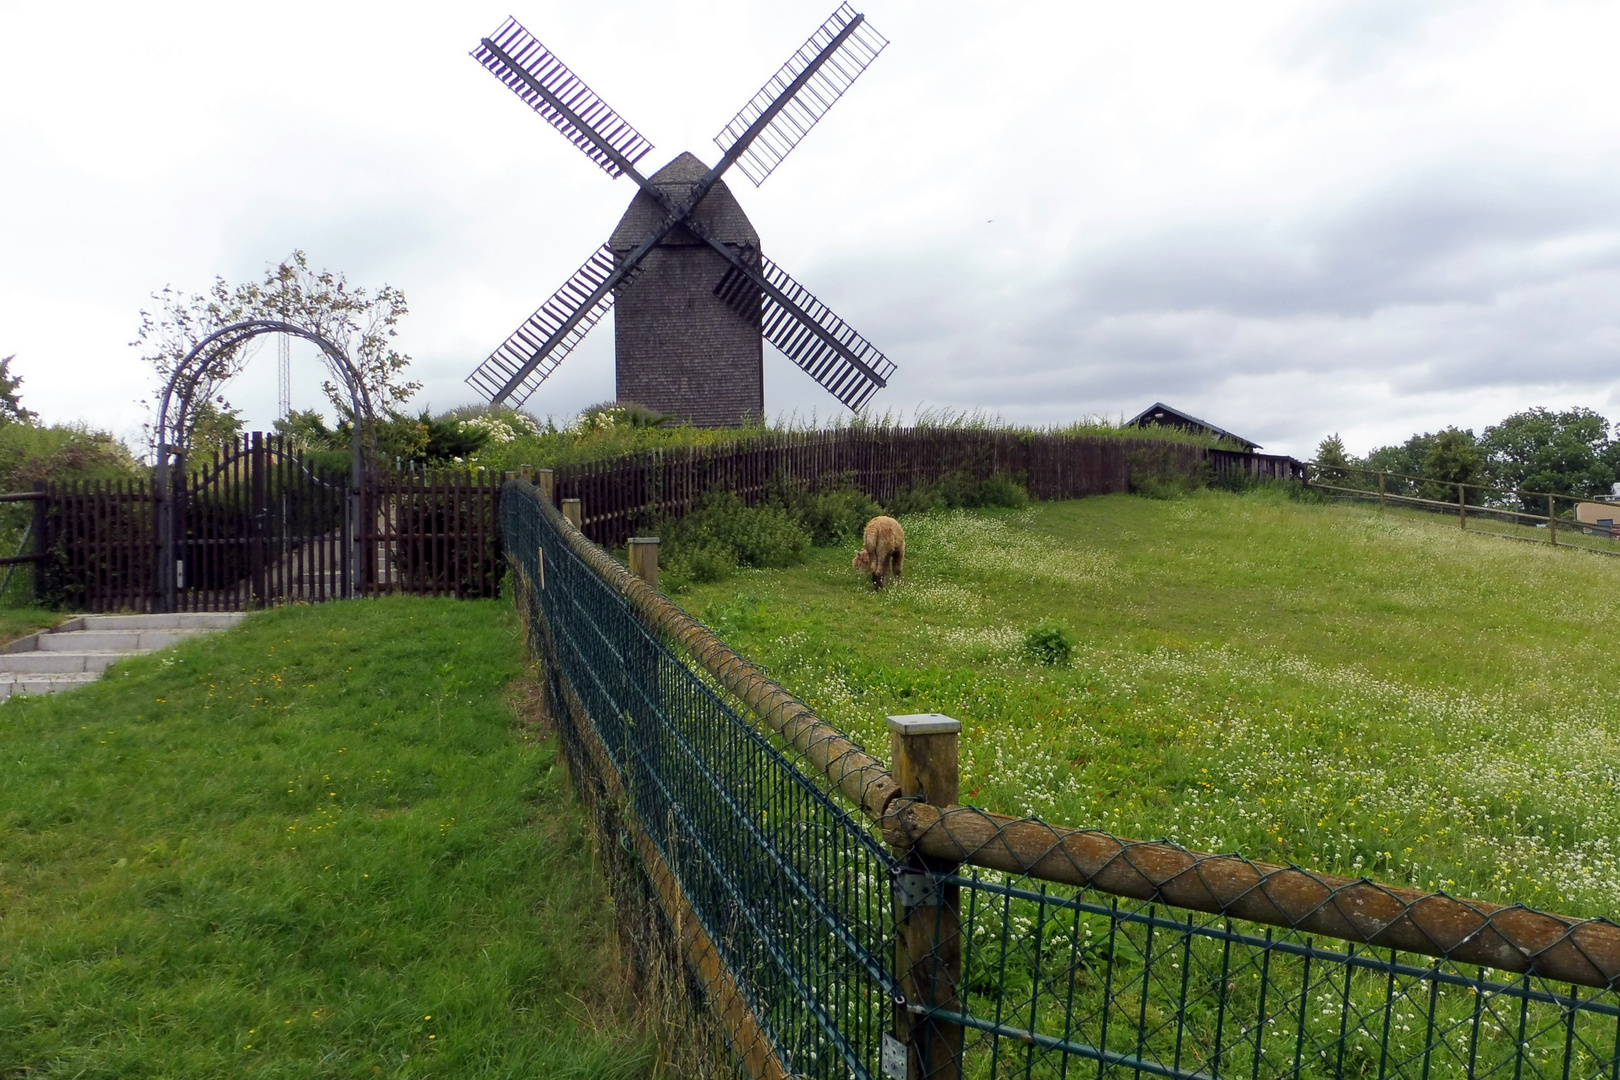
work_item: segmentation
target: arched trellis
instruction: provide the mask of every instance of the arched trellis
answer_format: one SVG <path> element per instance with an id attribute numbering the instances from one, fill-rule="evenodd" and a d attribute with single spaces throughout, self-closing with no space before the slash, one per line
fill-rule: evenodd
<path id="1" fill-rule="evenodd" d="M 171 443 L 173 433 L 186 431 L 198 387 L 202 384 L 213 362 L 221 353 L 232 352 L 257 335 L 276 333 L 299 337 L 318 345 L 344 383 L 349 394 L 352 415 L 351 462 L 348 502 L 350 544 L 348 589 L 351 595 L 358 575 L 363 453 L 363 422 L 375 416 L 362 376 L 343 349 L 319 333 L 293 323 L 269 319 L 251 319 L 227 325 L 203 338 L 179 361 L 164 388 L 157 417 L 155 482 L 158 505 L 160 591 L 165 610 L 175 610 L 177 588 L 175 499 L 171 498 L 171 470 L 184 475 L 184 448 Z M 178 396 L 178 409 L 174 424 L 169 423 L 171 410 Z"/>

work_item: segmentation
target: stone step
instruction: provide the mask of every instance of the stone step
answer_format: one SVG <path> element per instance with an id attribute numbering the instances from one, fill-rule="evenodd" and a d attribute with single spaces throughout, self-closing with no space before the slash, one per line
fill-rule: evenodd
<path id="1" fill-rule="evenodd" d="M 43 650 L 0 656 L 0 679 L 18 675 L 51 674 L 82 672 L 99 672 L 118 660 L 134 654 L 128 651 L 68 651 Z"/>
<path id="2" fill-rule="evenodd" d="M 200 635 L 209 631 L 198 629 L 98 630 L 55 631 L 39 635 L 37 644 L 40 651 L 66 651 L 71 652 L 102 651 L 147 652 L 168 646 L 186 638 Z M 0 668 L 4 668 L 4 662 L 0 660 Z"/>
<path id="3" fill-rule="evenodd" d="M 53 674 L 20 674 L 8 673 L 0 674 L 0 700 L 19 695 L 33 695 L 57 692 L 94 682 L 99 678 L 100 671 L 86 672 L 77 672 Z"/>
<path id="4" fill-rule="evenodd" d="M 54 629 L 55 633 L 89 630 L 161 630 L 165 629 L 210 630 L 226 629 L 234 626 L 247 616 L 247 612 L 181 612 L 125 615 L 86 615 L 71 620 Z"/>

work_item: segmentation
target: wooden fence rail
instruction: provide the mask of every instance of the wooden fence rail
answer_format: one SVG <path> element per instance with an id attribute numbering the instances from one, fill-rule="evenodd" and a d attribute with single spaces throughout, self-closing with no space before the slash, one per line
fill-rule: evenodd
<path id="1" fill-rule="evenodd" d="M 251 436 L 199 469 L 177 488 L 187 500 L 180 513 L 176 605 L 185 610 L 222 610 L 292 601 L 393 593 L 473 597 L 496 596 L 505 567 L 497 523 L 502 475 L 490 471 L 436 470 L 369 474 L 360 485 L 357 534 L 353 534 L 346 473 L 328 476 L 304 464 L 298 452 L 272 437 Z M 908 489 L 963 474 L 978 481 L 997 474 L 1017 477 L 1040 500 L 1130 491 L 1134 476 L 1172 474 L 1225 483 L 1301 479 L 1304 467 L 1292 458 L 1223 451 L 1159 440 L 1080 437 L 968 430 L 888 429 L 773 434 L 724 444 L 656 450 L 555 469 L 555 499 L 582 499 L 584 534 L 600 545 L 617 546 L 655 520 L 682 517 L 711 489 L 729 490 L 751 505 L 762 502 L 779 482 L 810 488 L 849 483 L 884 504 Z M 162 608 L 157 494 L 145 480 L 54 485 L 43 495 L 36 575 L 41 600 L 88 611 L 150 611 Z M 350 568 L 350 535 L 358 536 L 358 566 Z"/>
<path id="2" fill-rule="evenodd" d="M 683 517 L 703 494 L 716 488 L 733 492 L 751 506 L 766 498 L 774 481 L 812 487 L 846 482 L 884 504 L 902 491 L 963 472 L 978 480 L 997 474 L 1019 477 L 1033 498 L 1051 500 L 1130 491 L 1133 473 L 1176 474 L 1225 484 L 1303 480 L 1304 465 L 1291 457 L 1218 450 L 1167 441 L 966 430 L 888 429 L 875 431 L 849 430 L 771 435 L 731 444 L 651 450 L 604 461 L 563 466 L 555 470 L 555 498 L 583 500 L 583 533 L 597 544 L 618 546 L 653 520 Z"/>

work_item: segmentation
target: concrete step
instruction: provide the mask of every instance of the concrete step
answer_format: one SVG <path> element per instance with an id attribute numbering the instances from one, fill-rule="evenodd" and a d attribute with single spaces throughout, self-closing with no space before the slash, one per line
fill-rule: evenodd
<path id="1" fill-rule="evenodd" d="M 197 629 L 110 630 L 55 631 L 39 635 L 38 648 L 43 651 L 102 651 L 147 652 L 168 646 L 186 638 L 200 635 L 209 631 Z"/>
<path id="2" fill-rule="evenodd" d="M 88 671 L 98 673 L 117 660 L 135 654 L 130 651 L 76 651 L 41 650 L 0 656 L 0 680 L 14 674 L 55 674 Z"/>
<path id="3" fill-rule="evenodd" d="M 195 630 L 220 630 L 234 626 L 247 616 L 247 612 L 184 612 L 180 613 L 121 615 L 91 615 L 75 618 L 54 629 L 54 633 L 88 630 L 155 630 L 172 629 Z"/>
<path id="4" fill-rule="evenodd" d="M 15 695 L 33 695 L 58 692 L 96 681 L 100 675 L 100 671 L 51 674 L 20 674 L 6 673 L 0 676 L 0 701 Z"/>

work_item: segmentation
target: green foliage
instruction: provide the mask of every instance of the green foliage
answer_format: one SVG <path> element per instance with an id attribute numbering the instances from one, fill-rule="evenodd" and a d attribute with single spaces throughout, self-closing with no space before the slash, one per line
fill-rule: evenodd
<path id="1" fill-rule="evenodd" d="M 19 389 L 23 380 L 21 376 L 12 374 L 10 366 L 16 356 L 15 355 L 0 358 L 0 425 L 15 424 L 29 424 L 38 420 L 38 414 L 24 407 L 21 403 Z"/>
<path id="2" fill-rule="evenodd" d="M 232 407 L 222 397 L 215 400 L 202 400 L 193 405 L 191 420 L 192 435 L 190 445 L 192 467 L 198 467 L 215 456 L 240 445 L 244 426 L 239 409 Z"/>
<path id="3" fill-rule="evenodd" d="M 346 353 L 375 412 L 385 415 L 414 395 L 421 385 L 404 377 L 411 359 L 393 347 L 399 321 L 409 312 L 402 291 L 384 284 L 373 293 L 351 286 L 340 272 L 311 270 L 304 252 L 296 250 L 285 260 L 267 271 L 261 280 L 232 286 L 218 276 L 206 294 L 187 294 L 167 286 L 153 295 L 158 311 L 142 311 L 136 345 L 144 349 L 144 358 L 154 366 L 159 394 L 185 356 L 213 332 L 243 320 L 262 319 L 286 322 L 319 335 Z M 205 361 L 190 404 L 212 401 L 229 410 L 222 388 L 241 371 L 249 355 L 240 347 L 214 351 Z M 177 424 L 176 443 L 191 447 L 196 416 L 177 402 L 171 406 L 171 422 Z M 340 415 L 354 411 L 345 383 L 336 370 L 322 388 Z"/>
<path id="4" fill-rule="evenodd" d="M 902 519 L 907 532 L 906 588 L 874 593 L 847 571 L 847 551 L 813 550 L 804 566 L 690 589 L 690 610 L 725 610 L 743 590 L 756 602 L 723 636 L 833 723 L 867 746 L 886 745 L 886 715 L 938 711 L 962 720 L 961 800 L 1002 812 L 1214 850 L 1501 902 L 1522 901 L 1585 916 L 1620 914 L 1620 810 L 1610 782 L 1620 731 L 1620 698 L 1594 690 L 1594 679 L 1613 668 L 1613 598 L 1620 593 L 1620 560 L 1517 544 L 1353 507 L 1292 501 L 1283 487 L 1237 495 L 1205 490 L 1171 502 L 1121 496 L 1038 503 L 1023 511 L 947 512 Z M 1073 663 L 1033 665 L 1022 648 L 1029 627 L 1051 620 L 1074 634 Z"/>
<path id="5" fill-rule="evenodd" d="M 818 489 L 806 488 L 781 473 L 771 479 L 767 502 L 791 514 L 807 532 L 813 545 L 820 547 L 839 545 L 861 538 L 866 522 L 883 512 L 877 503 L 854 487 L 849 477 L 831 477 Z"/>
<path id="6" fill-rule="evenodd" d="M 660 539 L 660 581 L 667 592 L 677 592 L 689 583 L 721 580 L 737 567 L 780 568 L 803 562 L 811 546 L 811 536 L 793 512 L 771 504 L 749 507 L 731 491 L 717 490 L 707 493 L 687 515 L 677 521 L 664 521 L 655 526 Z"/>
<path id="7" fill-rule="evenodd" d="M 1063 624 L 1047 620 L 1029 629 L 1023 638 L 1023 648 L 1025 655 L 1035 662 L 1049 666 L 1069 664 L 1074 646 L 1073 636 Z"/>
<path id="8" fill-rule="evenodd" d="M 958 469 L 944 475 L 938 483 L 921 483 L 900 490 L 885 509 L 894 516 L 950 509 L 973 509 L 995 507 L 1017 508 L 1029 504 L 1028 492 L 1017 479 L 1003 474 L 992 474 L 981 479 L 968 470 Z"/>
<path id="9" fill-rule="evenodd" d="M 116 664 L 100 682 L 63 694 L 5 702 L 0 732 L 0 880 L 5 930 L 0 937 L 0 1076 L 637 1077 L 657 1074 L 656 1047 L 623 982 L 610 910 L 556 744 L 529 724 L 515 724 L 508 689 L 524 668 L 510 602 L 391 599 L 284 608 L 253 616 L 238 629 Z"/>
<path id="10" fill-rule="evenodd" d="M 1131 491 L 1149 498 L 1163 500 L 1182 498 L 1209 485 L 1210 476 L 1207 464 L 1203 460 L 1194 461 L 1189 454 L 1173 445 L 1132 450 L 1128 458 Z"/>
<path id="11" fill-rule="evenodd" d="M 1433 436 L 1424 460 L 1423 475 L 1446 484 L 1471 484 L 1481 482 L 1485 471 L 1485 458 L 1472 431 L 1449 427 Z"/>
<path id="12" fill-rule="evenodd" d="M 110 433 L 79 425 L 56 425 L 0 424 L 0 489 L 9 492 L 28 490 L 37 482 L 65 483 L 84 480 L 118 480 L 144 477 L 147 472 L 127 446 Z"/>
<path id="13" fill-rule="evenodd" d="M 1608 420 L 1594 411 L 1579 407 L 1560 412 L 1538 407 L 1517 413 L 1485 429 L 1481 443 L 1498 484 L 1529 491 L 1579 496 L 1605 494 L 1620 475 L 1620 441 L 1610 441 Z M 1539 505 L 1525 507 L 1533 512 L 1546 511 L 1540 500 L 1526 500 Z"/>

